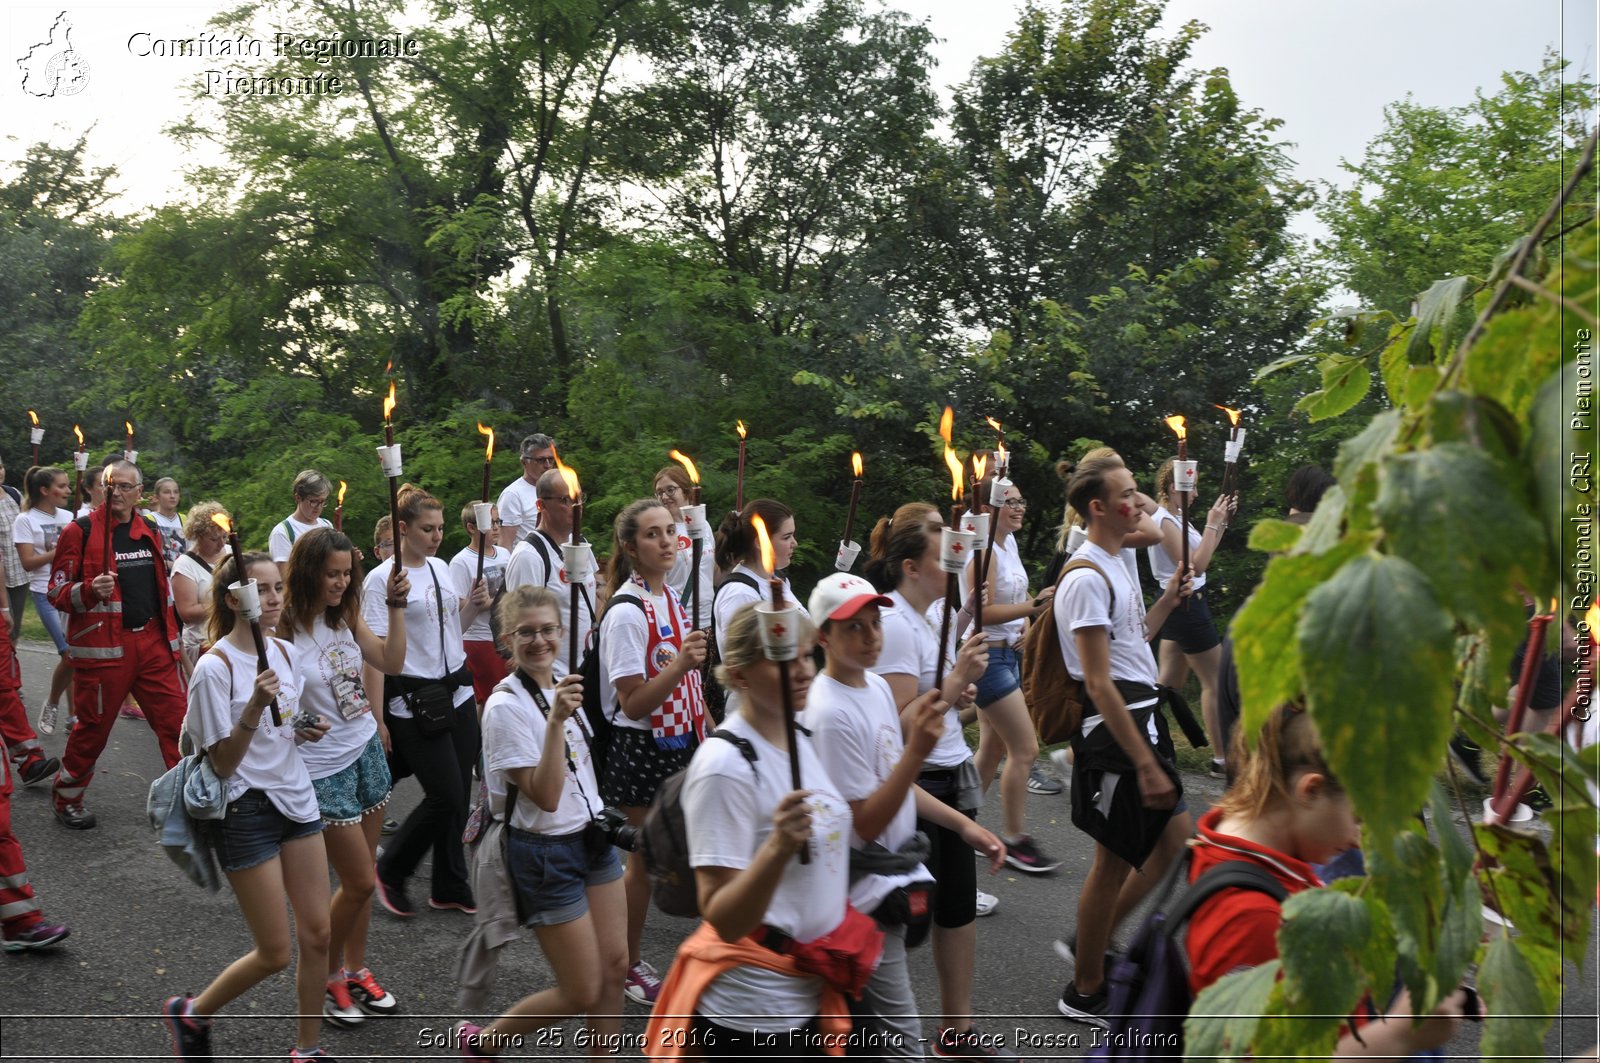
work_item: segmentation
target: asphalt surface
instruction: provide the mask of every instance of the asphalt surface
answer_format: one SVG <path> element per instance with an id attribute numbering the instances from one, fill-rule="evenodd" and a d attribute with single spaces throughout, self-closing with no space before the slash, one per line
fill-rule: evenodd
<path id="1" fill-rule="evenodd" d="M 200 990 L 227 964 L 250 950 L 250 939 L 230 891 L 211 895 L 192 885 L 159 849 L 145 814 L 146 790 L 163 769 L 152 733 L 139 721 L 119 719 L 85 801 L 100 821 L 93 831 L 72 832 L 53 820 L 47 784 L 13 794 L 12 820 L 46 916 L 71 926 L 72 936 L 52 951 L 0 956 L 0 1058 L 37 1060 L 170 1059 L 173 1046 L 158 1011 L 165 997 Z M 1070 826 L 1066 796 L 1029 795 L 1028 825 L 1043 848 L 1063 861 L 1057 872 L 1037 877 L 1008 869 L 991 878 L 980 871 L 980 886 L 1001 898 L 997 913 L 980 920 L 974 1008 L 981 1029 L 1028 1058 L 1078 1058 L 1097 1043 L 1094 1029 L 1061 1019 L 1055 1003 L 1070 970 L 1050 945 L 1074 919 L 1077 894 L 1092 855 L 1092 844 Z M 344 1031 L 325 1025 L 324 1047 L 342 1060 L 403 1060 L 452 1056 L 443 1036 L 463 1016 L 455 1007 L 454 959 L 472 917 L 423 908 L 415 918 L 400 921 L 380 909 L 373 914 L 368 962 L 400 1003 L 403 1013 Z M 293 976 L 287 971 L 265 981 L 218 1014 L 213 1041 L 219 1058 L 286 1060 L 293 1041 Z M 1597 1041 L 1593 942 L 1581 977 L 1570 966 L 1564 1010 L 1551 1032 L 1546 1051 L 1552 1059 L 1576 1052 Z M 551 982 L 550 971 L 532 938 L 506 950 L 492 1006 L 497 1010 Z M 645 933 L 644 956 L 664 972 L 691 923 L 653 912 Z M 54 657 L 47 646 L 24 643 L 20 650 L 30 717 L 38 715 Z M 542 1058 L 582 1057 L 576 1022 L 529 1039 L 517 1055 Z M 914 951 L 911 965 L 928 1036 L 936 1034 L 937 988 L 928 947 Z M 1221 793 L 1218 781 L 1192 774 L 1184 779 L 1189 802 L 1197 814 Z M 1479 1027 L 1468 1023 L 1447 1049 L 1453 1059 L 1476 1059 Z M 400 818 L 421 796 L 414 780 L 405 780 L 390 807 Z M 645 1011 L 628 1004 L 623 1034 L 642 1036 Z M 51 754 L 60 754 L 66 737 L 60 732 L 43 740 Z M 426 878 L 413 882 L 412 897 L 426 898 Z M 993 827 L 998 813 L 987 812 L 981 819 Z"/>

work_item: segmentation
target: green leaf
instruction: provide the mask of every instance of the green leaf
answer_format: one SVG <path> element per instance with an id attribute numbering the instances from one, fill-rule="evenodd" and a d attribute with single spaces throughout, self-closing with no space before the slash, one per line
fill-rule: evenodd
<path id="1" fill-rule="evenodd" d="M 1444 360 L 1452 349 L 1464 305 L 1471 293 L 1481 282 L 1471 276 L 1459 276 L 1435 282 L 1418 298 L 1417 325 L 1407 344 L 1407 358 L 1412 365 L 1422 365 Z M 1440 333 L 1438 349 L 1440 357 L 1436 359 L 1431 337 L 1436 330 Z"/>
<path id="2" fill-rule="evenodd" d="M 1430 839 L 1414 830 L 1403 830 L 1387 846 L 1373 841 L 1366 848 L 1371 878 L 1387 906 L 1394 930 L 1402 979 L 1419 1007 L 1432 1007 L 1442 992 L 1435 961 L 1438 950 L 1439 914 L 1444 908 L 1444 887 L 1439 871 L 1440 852 Z"/>
<path id="3" fill-rule="evenodd" d="M 1543 1003 L 1530 965 L 1508 935 L 1498 934 L 1490 943 L 1478 970 L 1477 988 L 1482 996 L 1485 1010 L 1484 1028 L 1479 1050 L 1484 1059 L 1503 1056 L 1536 1059 L 1544 1056 L 1543 1037 L 1553 1017 Z"/>
<path id="4" fill-rule="evenodd" d="M 1297 698 L 1302 690 L 1300 651 L 1296 633 L 1307 596 L 1361 549 L 1352 543 L 1319 555 L 1290 555 L 1276 557 L 1269 562 L 1263 580 L 1237 614 L 1231 628 L 1239 674 L 1242 709 L 1241 727 L 1246 735 L 1253 735 L 1273 708 Z M 1326 497 L 1318 512 L 1326 506 Z"/>
<path id="5" fill-rule="evenodd" d="M 1342 1015 L 1351 1011 L 1367 991 L 1363 959 L 1373 936 L 1372 916 L 1363 901 L 1335 890 L 1315 889 L 1292 894 L 1283 904 L 1283 922 L 1277 935 L 1284 972 L 1285 991 L 1294 1010 L 1309 1014 Z"/>
<path id="6" fill-rule="evenodd" d="M 1429 400 L 1426 411 L 1428 432 L 1435 443 L 1455 442 L 1468 444 L 1487 453 L 1497 461 L 1514 462 L 1521 461 L 1522 435 L 1514 416 L 1496 400 L 1453 389 L 1435 393 Z"/>
<path id="7" fill-rule="evenodd" d="M 1369 831 L 1382 841 L 1405 826 L 1426 797 L 1429 782 L 1451 731 L 1453 633 L 1430 584 L 1415 566 L 1401 558 L 1368 554 L 1352 560 L 1308 597 L 1297 632 L 1309 708 L 1318 725 L 1333 769 L 1349 791 Z"/>
<path id="8" fill-rule="evenodd" d="M 1595 484 L 1597 474 L 1592 464 L 1596 454 L 1595 416 L 1592 395 L 1586 408 L 1580 404 L 1570 385 L 1558 371 L 1543 383 L 1534 402 L 1524 463 L 1530 471 L 1543 533 L 1537 545 L 1544 550 L 1548 567 L 1542 571 L 1562 573 L 1559 591 L 1553 576 L 1544 584 L 1529 589 L 1539 601 L 1554 593 L 1573 611 L 1585 610 L 1593 596 L 1592 584 L 1586 592 L 1571 579 L 1572 573 L 1562 560 L 1594 553 L 1594 526 L 1597 518 Z"/>
<path id="9" fill-rule="evenodd" d="M 1370 388 L 1371 375 L 1366 358 L 1334 354 L 1326 357 L 1322 363 L 1322 389 L 1304 396 L 1295 406 L 1296 411 L 1306 413 L 1312 422 L 1322 421 L 1343 414 L 1360 402 Z"/>
<path id="10" fill-rule="evenodd" d="M 1281 553 L 1292 549 L 1300 539 L 1304 527 L 1284 520 L 1269 518 L 1258 522 L 1252 527 L 1247 546 L 1253 550 L 1269 553 Z"/>
<path id="11" fill-rule="evenodd" d="M 1282 968 L 1281 961 L 1274 959 L 1251 969 L 1229 974 L 1204 989 L 1192 1004 L 1184 1026 L 1184 1050 L 1189 1059 L 1224 1059 L 1241 1057 L 1247 1052 L 1255 1038 L 1263 1016 L 1268 1012 L 1271 999 L 1282 995 L 1278 979 Z"/>
<path id="12" fill-rule="evenodd" d="M 1345 493 L 1341 485 L 1335 484 L 1327 489 L 1304 529 L 1302 536 L 1294 549 L 1295 554 L 1323 554 L 1335 547 L 1342 542 L 1346 503 Z"/>
<path id="13" fill-rule="evenodd" d="M 1391 449 L 1401 426 L 1402 415 L 1400 410 L 1389 410 L 1374 416 L 1366 428 L 1340 445 L 1333 469 L 1334 476 L 1343 483 L 1352 478 L 1357 470 L 1363 466 L 1377 461 Z"/>
<path id="14" fill-rule="evenodd" d="M 1555 866 L 1542 839 L 1530 832 L 1507 826 L 1477 824 L 1474 830 L 1480 846 L 1491 863 L 1486 870 L 1492 896 L 1504 916 L 1518 929 L 1519 943 L 1529 948 L 1541 948 L 1558 959 L 1552 968 L 1534 967 L 1534 973 L 1549 1008 L 1559 1003 L 1561 967 L 1559 959 L 1564 927 L 1574 922 L 1573 904 L 1587 908 L 1592 901 L 1592 893 L 1579 899 L 1566 892 L 1559 867 Z M 1577 948 L 1586 946 L 1580 937 Z M 1594 835 L 1588 837 L 1591 848 Z M 1539 954 L 1527 954 L 1537 960 Z"/>
<path id="15" fill-rule="evenodd" d="M 1407 343 L 1399 338 L 1387 344 L 1380 355 L 1379 362 L 1381 374 L 1392 405 L 1397 407 L 1405 405 L 1407 375 L 1411 366 L 1407 356 Z"/>
<path id="16" fill-rule="evenodd" d="M 1253 379 L 1254 383 L 1259 384 L 1269 377 L 1293 367 L 1316 361 L 1318 356 L 1309 354 L 1292 354 L 1276 359 L 1257 371 Z"/>

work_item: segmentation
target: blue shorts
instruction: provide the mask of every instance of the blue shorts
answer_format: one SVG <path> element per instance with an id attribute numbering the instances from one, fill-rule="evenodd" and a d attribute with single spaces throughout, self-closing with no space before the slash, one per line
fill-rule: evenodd
<path id="1" fill-rule="evenodd" d="M 977 703 L 980 708 L 985 708 L 1021 688 L 1020 656 L 1015 648 L 1008 646 L 990 648 L 988 666 L 977 682 Z"/>
<path id="2" fill-rule="evenodd" d="M 386 805 L 392 793 L 392 781 L 385 753 L 378 736 L 374 733 L 356 761 L 343 770 L 322 779 L 312 780 L 318 805 L 325 823 L 334 826 L 344 826 L 359 823 L 365 815 Z"/>
<path id="3" fill-rule="evenodd" d="M 62 626 L 61 616 L 50 601 L 45 591 L 30 591 L 36 611 L 60 654 L 67 654 L 68 644 Z"/>
<path id="4" fill-rule="evenodd" d="M 204 821 L 223 872 L 240 872 L 259 865 L 277 856 L 283 843 L 318 833 L 324 828 L 320 820 L 302 823 L 290 820 L 281 813 L 263 790 L 251 788 L 228 804 L 225 817 L 219 821 Z"/>
<path id="5" fill-rule="evenodd" d="M 525 926 L 558 925 L 578 919 L 588 911 L 587 888 L 606 884 L 622 877 L 623 870 L 612 845 L 587 842 L 585 830 L 565 835 L 544 835 L 508 827 L 509 870 Z"/>

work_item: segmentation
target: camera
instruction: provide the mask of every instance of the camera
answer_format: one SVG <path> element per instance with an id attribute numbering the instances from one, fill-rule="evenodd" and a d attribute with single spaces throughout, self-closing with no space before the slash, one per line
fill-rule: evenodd
<path id="1" fill-rule="evenodd" d="M 320 714 L 306 710 L 298 713 L 292 718 L 291 724 L 293 729 L 298 730 L 315 728 L 322 718 Z"/>
<path id="2" fill-rule="evenodd" d="M 640 841 L 638 829 L 629 823 L 626 815 L 619 810 L 611 807 L 603 807 L 586 826 L 586 838 L 592 843 L 614 846 L 632 854 L 638 850 Z"/>

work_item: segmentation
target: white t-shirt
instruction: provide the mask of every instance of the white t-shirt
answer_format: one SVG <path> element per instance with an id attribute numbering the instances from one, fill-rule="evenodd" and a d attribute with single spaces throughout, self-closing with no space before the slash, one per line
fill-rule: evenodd
<path id="1" fill-rule="evenodd" d="M 1158 592 L 1163 592 L 1168 582 L 1178 567 L 1178 561 L 1169 556 L 1164 544 L 1158 544 L 1147 548 L 1147 557 Z M 1180 517 L 1159 506 L 1153 518 L 1158 528 L 1164 530 L 1165 525 L 1170 524 L 1176 527 L 1180 525 Z M 1191 526 L 1186 529 L 1191 559 L 1201 543 L 1202 534 Z M 1204 587 L 1206 580 L 1205 573 L 1196 573 L 1191 586 L 1196 593 Z"/>
<path id="2" fill-rule="evenodd" d="M 992 604 L 1015 605 L 1027 599 L 1027 575 L 1020 558 L 1014 535 L 1009 535 L 1002 541 L 997 536 L 992 559 L 988 563 L 990 573 L 994 576 L 995 592 Z M 986 624 L 983 631 L 987 639 L 1011 645 L 1020 644 L 1026 620 L 1020 617 L 1004 624 Z M 978 551 L 974 550 L 968 561 L 968 575 L 975 573 Z M 964 579 L 961 585 L 962 603 L 966 602 L 971 594 Z"/>
<path id="3" fill-rule="evenodd" d="M 487 782 L 491 811 L 496 819 L 504 819 L 507 772 L 514 769 L 539 766 L 548 727 L 544 716 L 515 673 L 496 685 L 485 705 L 483 719 L 483 748 L 489 771 Z M 561 798 L 555 812 L 543 812 L 528 793 L 520 793 L 511 826 L 537 834 L 564 835 L 582 830 L 602 806 L 589 747 L 575 715 L 564 722 L 563 729 L 571 761 L 564 767 Z M 553 706 L 555 695 L 553 688 L 542 690 L 547 703 Z"/>
<path id="4" fill-rule="evenodd" d="M 13 527 L 14 543 L 28 543 L 37 554 L 56 550 L 61 530 L 74 519 L 65 508 L 58 507 L 53 513 L 47 513 L 36 507 L 19 513 Z M 29 572 L 29 592 L 47 592 L 52 564 L 44 564 Z"/>
<path id="5" fill-rule="evenodd" d="M 876 666 L 870 670 L 879 677 L 900 674 L 915 677 L 918 696 L 934 688 L 936 675 L 938 652 L 938 636 L 921 614 L 914 609 L 898 589 L 887 594 L 895 605 L 880 609 L 880 614 L 884 643 Z M 952 705 L 946 709 L 944 732 L 924 764 L 927 768 L 944 769 L 960 766 L 973 756 L 965 741 L 958 713 Z M 947 655 L 947 668 L 954 656 Z"/>
<path id="6" fill-rule="evenodd" d="M 608 714 L 614 706 L 615 696 L 614 685 L 617 679 L 629 676 L 645 676 L 645 655 L 649 637 L 648 623 L 643 609 L 627 604 L 608 607 L 602 620 L 600 640 L 601 671 L 604 682 L 601 693 Z M 673 614 L 665 592 L 648 596 L 658 622 L 666 624 L 673 623 Z M 649 715 L 635 721 L 617 708 L 613 717 L 617 726 L 649 730 L 651 725 Z M 636 583 L 624 583 L 618 594 L 639 596 L 640 590 Z"/>
<path id="7" fill-rule="evenodd" d="M 213 571 L 209 570 L 190 553 L 184 553 L 175 562 L 172 573 L 174 577 L 182 574 L 194 583 L 199 601 L 209 604 L 210 589 L 213 581 Z M 207 639 L 207 620 L 201 620 L 185 623 L 181 638 L 182 646 L 196 652 Z M 216 565 L 227 559 L 232 551 L 225 545 Z"/>
<path id="8" fill-rule="evenodd" d="M 802 722 L 813 732 L 813 746 L 840 795 L 848 802 L 865 800 L 887 780 L 906 750 L 892 690 L 880 676 L 867 672 L 864 687 L 853 687 L 819 673 L 809 692 Z M 863 875 L 850 888 L 849 899 L 859 912 L 872 913 L 896 887 L 932 876 L 921 866 L 913 872 L 896 875 Z M 916 833 L 915 797 L 909 789 L 900 807 L 874 841 L 892 851 L 896 851 Z M 859 850 L 867 843 L 852 829 L 851 846 Z"/>
<path id="9" fill-rule="evenodd" d="M 463 598 L 470 598 L 472 585 L 477 575 L 478 554 L 468 548 L 464 548 L 450 560 L 449 565 L 457 592 Z M 494 545 L 492 552 L 484 555 L 483 574 L 491 599 L 502 589 L 510 551 Z M 468 641 L 489 642 L 493 639 L 490 621 L 490 609 L 483 609 L 464 633 L 464 639 Z"/>
<path id="10" fill-rule="evenodd" d="M 274 526 L 269 539 L 269 553 L 273 562 L 284 563 L 288 561 L 294 541 L 303 535 L 320 527 L 332 527 L 331 521 L 318 517 L 312 524 L 301 523 L 292 514 Z"/>
<path id="11" fill-rule="evenodd" d="M 405 612 L 407 648 L 403 674 L 421 679 L 439 679 L 463 666 L 465 657 L 460 619 L 462 597 L 456 589 L 448 565 L 438 557 L 428 557 L 426 566 L 405 569 L 411 585 Z M 382 639 L 388 635 L 387 585 L 394 562 L 392 558 L 380 563 L 367 576 L 363 585 L 363 615 L 370 629 Z M 392 715 L 399 718 L 413 717 L 402 696 L 390 698 L 387 706 Z M 458 708 L 473 697 L 473 686 L 468 683 L 455 689 L 453 703 Z M 444 647 L 440 646 L 438 598 L 443 598 Z M 438 584 L 438 597 L 435 593 L 435 576 Z"/>
<path id="12" fill-rule="evenodd" d="M 667 576 L 667 583 L 676 590 L 690 615 L 692 624 L 695 619 L 690 600 L 689 587 L 693 564 L 693 545 L 686 522 L 673 524 L 678 546 L 673 568 Z M 704 543 L 699 573 L 700 599 L 699 619 L 701 628 L 710 623 L 713 598 L 715 565 L 713 544 L 708 540 Z"/>
<path id="13" fill-rule="evenodd" d="M 1092 542 L 1086 542 L 1072 559 L 1092 562 L 1103 572 L 1114 588 L 1114 615 L 1108 616 L 1113 598 L 1104 580 L 1092 570 L 1084 569 L 1068 573 L 1055 597 L 1053 607 L 1060 649 L 1069 675 L 1082 680 L 1083 670 L 1074 632 L 1082 628 L 1103 627 L 1110 631 L 1109 652 L 1110 673 L 1113 679 L 1157 685 L 1158 673 L 1156 659 L 1144 636 L 1145 606 L 1137 584 L 1128 580 L 1120 560 Z M 1101 718 L 1097 715 L 1084 719 L 1085 735 L 1099 724 Z M 1154 699 L 1129 705 L 1130 710 L 1152 703 Z"/>
<path id="14" fill-rule="evenodd" d="M 305 744 L 300 752 L 312 779 L 323 779 L 344 770 L 357 761 L 377 729 L 362 678 L 363 657 L 353 633 L 347 626 L 330 631 L 321 612 L 314 619 L 310 631 L 297 631 L 291 645 L 302 682 L 300 699 L 303 709 L 317 713 L 330 723 L 330 729 L 319 742 Z"/>
<path id="15" fill-rule="evenodd" d="M 562 605 L 561 613 L 563 626 L 570 626 L 570 608 L 571 586 L 567 579 L 563 556 L 559 546 L 540 532 L 533 541 L 519 541 L 509 554 L 504 575 L 504 585 L 508 588 L 526 586 L 547 587 L 556 593 Z M 579 665 L 594 624 L 592 607 L 597 593 L 596 578 L 592 575 L 581 584 L 585 591 L 579 594 Z M 554 676 L 558 680 L 568 674 L 575 663 L 567 661 L 570 651 L 570 634 L 561 640 L 553 667 Z"/>
<path id="16" fill-rule="evenodd" d="M 292 719 L 299 709 L 300 680 L 289 649 L 277 639 L 268 639 L 268 662 L 280 681 L 279 706 L 282 724 L 274 727 L 270 708 L 263 711 L 261 721 L 233 775 L 226 780 L 228 801 L 233 801 L 250 788 L 260 789 L 286 818 L 297 823 L 320 821 L 320 813 L 310 777 L 295 740 Z M 189 684 L 186 726 L 199 749 L 207 749 L 230 736 L 253 692 L 258 665 L 256 653 L 241 651 L 224 640 L 199 659 Z"/>
<path id="17" fill-rule="evenodd" d="M 175 514 L 170 517 L 162 515 L 158 510 L 142 510 L 141 514 L 159 533 L 162 541 L 164 558 L 174 561 L 187 549 L 188 544 L 183 532 L 183 520 Z"/>
<path id="18" fill-rule="evenodd" d="M 716 634 L 719 656 L 725 648 L 726 633 L 733 617 L 743 606 L 751 602 L 770 603 L 769 576 L 742 563 L 733 568 L 732 573 L 740 573 L 755 580 L 756 586 L 752 587 L 740 582 L 727 580 L 716 591 L 714 608 L 716 627 Z M 786 577 L 782 582 L 782 592 L 786 604 L 797 606 L 802 614 L 809 618 L 808 610 L 795 596 L 789 581 Z"/>
<path id="19" fill-rule="evenodd" d="M 741 714 L 728 715 L 721 728 L 751 741 L 758 758 L 753 766 L 732 743 L 711 738 L 700 745 L 691 762 L 681 796 L 692 867 L 746 868 L 772 831 L 772 815 L 782 797 L 792 790 L 788 753 L 767 742 Z M 844 917 L 848 888 L 848 841 L 853 830 L 850 807 L 838 793 L 809 741 L 798 734 L 802 783 L 811 793 L 812 830 L 810 864 L 790 860 L 761 920 L 801 942 L 812 941 L 835 928 Z M 796 978 L 748 967 L 737 967 L 713 980 L 699 999 L 697 1012 L 728 1026 L 781 1032 L 818 1014 L 821 980 L 810 976 Z"/>
<path id="20" fill-rule="evenodd" d="M 504 527 L 516 528 L 518 542 L 535 531 L 538 519 L 537 494 L 536 485 L 519 476 L 504 489 L 498 499 L 497 506 Z"/>

